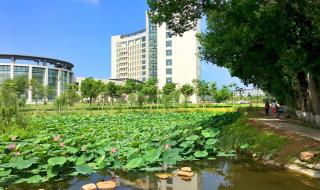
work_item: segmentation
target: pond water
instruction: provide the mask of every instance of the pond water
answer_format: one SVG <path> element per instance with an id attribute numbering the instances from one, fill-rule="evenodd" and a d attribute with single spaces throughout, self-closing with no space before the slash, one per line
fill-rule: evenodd
<path id="1" fill-rule="evenodd" d="M 188 163 L 181 163 L 181 166 L 191 166 L 195 173 L 195 175 L 190 179 L 183 179 L 178 176 L 174 176 L 166 180 L 161 180 L 156 177 L 155 173 L 135 172 L 127 172 L 121 171 L 115 172 L 117 184 L 118 185 L 117 190 L 320 190 L 320 181 L 318 180 L 308 178 L 304 176 L 292 173 L 282 169 L 270 167 L 248 160 L 233 160 L 229 159 L 227 160 L 203 161 L 198 161 L 192 164 Z M 102 171 L 92 175 L 76 177 L 62 181 L 57 181 L 41 184 L 33 185 L 23 184 L 10 186 L 8 190 L 27 189 L 64 190 L 80 190 L 82 185 L 111 179 L 111 174 L 107 171 Z M 174 173 L 176 171 L 170 171 Z"/>

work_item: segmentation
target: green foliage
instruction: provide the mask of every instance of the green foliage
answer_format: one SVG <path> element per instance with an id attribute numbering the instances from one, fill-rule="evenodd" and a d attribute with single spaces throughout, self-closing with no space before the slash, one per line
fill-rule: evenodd
<path id="1" fill-rule="evenodd" d="M 100 93 L 100 87 L 102 82 L 100 81 L 98 81 L 92 78 L 86 78 L 81 82 L 80 91 L 81 89 L 81 94 L 83 98 L 89 98 L 89 102 L 91 106 L 93 99 L 97 98 Z"/>
<path id="2" fill-rule="evenodd" d="M 187 102 L 189 101 L 190 95 L 191 97 L 194 93 L 194 89 L 193 86 L 192 86 L 189 84 L 185 84 L 181 87 L 180 91 L 181 89 L 181 93 L 184 97 L 184 101 Z"/>
<path id="3" fill-rule="evenodd" d="M 5 130 L 10 126 L 16 125 L 24 127 L 26 124 L 25 120 L 22 115 L 19 111 L 22 106 L 24 106 L 26 97 L 25 98 L 26 94 L 27 87 L 28 89 L 27 83 L 24 77 L 19 77 L 15 79 L 10 79 L 3 81 L 0 85 L 0 131 L 4 131 Z"/>
<path id="4" fill-rule="evenodd" d="M 206 96 L 207 98 L 210 94 L 210 90 L 207 82 L 206 82 L 202 80 L 200 80 L 196 79 L 192 81 L 195 87 L 195 92 L 198 97 L 200 97 L 200 99 L 203 103 L 206 99 Z"/>
<path id="5" fill-rule="evenodd" d="M 149 78 L 146 82 L 142 84 L 141 94 L 142 92 L 145 96 L 144 100 L 145 99 L 148 103 L 155 103 L 157 99 L 157 94 L 158 90 L 157 85 L 158 82 L 156 78 Z"/>
<path id="6" fill-rule="evenodd" d="M 80 165 L 75 167 L 77 172 L 81 174 L 86 175 L 93 173 L 95 171 L 88 165 Z"/>
<path id="7" fill-rule="evenodd" d="M 113 82 L 108 82 L 106 85 L 105 94 L 109 97 L 111 98 L 111 102 L 115 101 L 113 100 L 120 97 L 122 93 L 122 87 L 118 85 Z"/>
<path id="8" fill-rule="evenodd" d="M 248 149 L 253 152 L 260 154 L 260 155 L 267 154 L 276 150 L 278 150 L 285 144 L 285 139 L 274 134 L 269 132 L 263 132 L 259 131 L 254 127 L 247 124 L 248 118 L 243 116 L 241 119 L 234 123 L 228 126 L 223 127 L 221 131 L 221 135 L 219 135 L 218 147 L 225 151 L 230 150 L 235 150 L 239 148 L 242 149 Z"/>
<path id="9" fill-rule="evenodd" d="M 221 127 L 234 121 L 240 116 L 236 113 L 215 114 L 208 112 L 201 112 L 197 113 L 133 113 L 113 115 L 61 115 L 46 117 L 33 117 L 30 124 L 34 128 L 39 128 L 38 132 L 28 137 L 18 137 L 13 142 L 8 134 L 0 134 L 1 143 L 0 148 L 0 169 L 0 181 L 6 182 L 8 178 L 15 176 L 17 182 L 37 183 L 50 179 L 60 179 L 66 176 L 80 174 L 88 175 L 100 169 L 108 168 L 113 169 L 141 169 L 158 170 L 162 164 L 172 165 L 182 160 L 190 160 L 211 157 L 221 153 L 217 146 L 218 135 Z M 8 149 L 9 144 L 12 148 Z"/>
<path id="10" fill-rule="evenodd" d="M 229 99 L 232 95 L 232 93 L 228 86 L 223 85 L 221 89 L 217 90 L 214 95 L 214 98 L 217 103 L 220 103 L 225 101 Z"/>
<path id="11" fill-rule="evenodd" d="M 228 69 L 232 76 L 237 76 L 247 84 L 252 83 L 252 84 L 276 97 L 279 102 L 286 104 L 294 108 L 319 114 L 320 90 L 320 78 L 318 72 L 320 69 L 320 58 L 319 54 L 320 42 L 319 27 L 320 29 L 320 4 L 316 1 L 301 0 L 287 1 L 265 1 L 243 0 L 217 1 L 187 1 L 165 0 L 161 1 L 151 0 L 147 0 L 150 7 L 149 15 L 154 22 L 160 24 L 166 22 L 169 28 L 177 34 L 181 34 L 186 31 L 195 28 L 197 20 L 204 14 L 207 19 L 207 28 L 206 32 L 199 35 L 201 46 L 201 54 L 203 59 L 207 61 Z"/>

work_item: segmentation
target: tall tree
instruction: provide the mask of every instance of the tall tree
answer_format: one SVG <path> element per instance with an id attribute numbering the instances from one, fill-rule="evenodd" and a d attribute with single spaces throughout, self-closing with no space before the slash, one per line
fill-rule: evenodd
<path id="1" fill-rule="evenodd" d="M 105 92 L 108 97 L 110 97 L 112 107 L 113 107 L 113 103 L 116 97 L 117 98 L 119 95 L 119 91 L 120 89 L 118 85 L 117 85 L 113 82 L 108 82 L 106 86 L 106 90 Z"/>
<path id="2" fill-rule="evenodd" d="M 210 92 L 209 88 L 208 83 L 202 80 L 196 79 L 192 81 L 194 85 L 195 89 L 195 91 L 196 95 L 201 99 L 199 100 L 203 103 L 203 107 L 204 107 L 204 103 L 206 99 L 210 94 Z"/>
<path id="3" fill-rule="evenodd" d="M 175 101 L 174 98 L 174 94 L 176 91 L 176 83 L 167 83 L 163 86 L 162 91 L 163 101 L 166 107 L 168 108 L 170 106 L 170 102 Z"/>
<path id="4" fill-rule="evenodd" d="M 38 110 L 38 101 L 42 100 L 43 99 L 44 99 L 45 92 L 45 88 L 42 83 L 40 83 L 37 79 L 33 79 L 30 81 L 30 85 L 32 94 L 32 98 L 35 102 Z"/>
<path id="5" fill-rule="evenodd" d="M 91 78 L 87 78 L 82 81 L 81 84 L 80 88 L 82 97 L 85 98 L 89 98 L 89 101 L 91 107 L 93 99 L 97 98 L 100 93 L 100 89 L 101 82 L 98 81 L 90 77 Z"/>
<path id="6" fill-rule="evenodd" d="M 186 105 L 189 100 L 191 95 L 192 96 L 194 93 L 194 89 L 192 85 L 188 84 L 184 84 L 181 88 L 180 91 L 181 89 L 181 93 L 184 97 L 184 101 Z"/>
<path id="7" fill-rule="evenodd" d="M 145 96 L 144 100 L 145 99 L 150 105 L 150 108 L 152 108 L 152 104 L 157 102 L 157 95 L 158 89 L 157 84 L 158 82 L 156 78 L 149 78 L 142 86 L 141 91 Z"/>
<path id="8" fill-rule="evenodd" d="M 229 99 L 232 95 L 232 93 L 229 86 L 224 85 L 220 88 L 222 89 L 217 90 L 215 94 L 214 93 L 214 98 L 217 103 L 220 103 L 225 101 Z"/>

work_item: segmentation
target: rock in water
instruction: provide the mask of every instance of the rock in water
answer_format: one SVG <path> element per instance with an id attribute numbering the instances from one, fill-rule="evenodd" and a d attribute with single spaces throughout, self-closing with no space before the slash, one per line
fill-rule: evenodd
<path id="1" fill-rule="evenodd" d="M 113 181 L 106 181 L 102 182 L 98 182 L 97 184 L 97 188 L 98 186 L 99 190 L 106 190 L 116 188 L 116 183 Z"/>
<path id="2" fill-rule="evenodd" d="M 92 183 L 88 184 L 82 186 L 82 190 L 96 190 L 96 185 Z"/>
<path id="3" fill-rule="evenodd" d="M 181 171 L 187 172 L 191 172 L 193 170 L 189 167 L 183 167 L 182 166 Z"/>
<path id="4" fill-rule="evenodd" d="M 318 156 L 316 155 L 320 153 L 317 151 L 304 151 L 306 152 L 301 152 L 300 155 L 300 160 L 303 161 L 307 161 L 312 159 L 316 156 Z"/>
<path id="5" fill-rule="evenodd" d="M 179 172 L 177 174 L 180 176 L 191 177 L 195 174 L 192 172 L 191 172 L 177 171 Z"/>
<path id="6" fill-rule="evenodd" d="M 156 174 L 157 177 L 161 179 L 168 179 L 169 177 L 169 175 L 167 174 Z"/>
<path id="7" fill-rule="evenodd" d="M 316 170 L 308 169 L 302 167 L 295 164 L 286 164 L 284 167 L 295 172 L 303 174 L 313 178 L 320 178 L 320 172 Z"/>

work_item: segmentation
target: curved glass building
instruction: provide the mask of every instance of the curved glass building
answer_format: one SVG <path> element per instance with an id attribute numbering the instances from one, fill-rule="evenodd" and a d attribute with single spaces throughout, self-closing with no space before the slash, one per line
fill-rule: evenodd
<path id="1" fill-rule="evenodd" d="M 4 54 L 0 54 L 0 83 L 7 79 L 12 79 L 18 77 L 25 77 L 29 80 L 34 79 L 45 86 L 51 89 L 52 93 L 50 93 L 48 100 L 50 101 L 54 100 L 56 96 L 58 96 L 62 94 L 65 88 L 65 85 L 73 82 L 73 74 L 72 70 L 74 66 L 72 63 L 65 61 L 56 59 L 26 55 Z M 29 88 L 26 97 L 27 103 L 32 103 L 32 92 Z"/>

